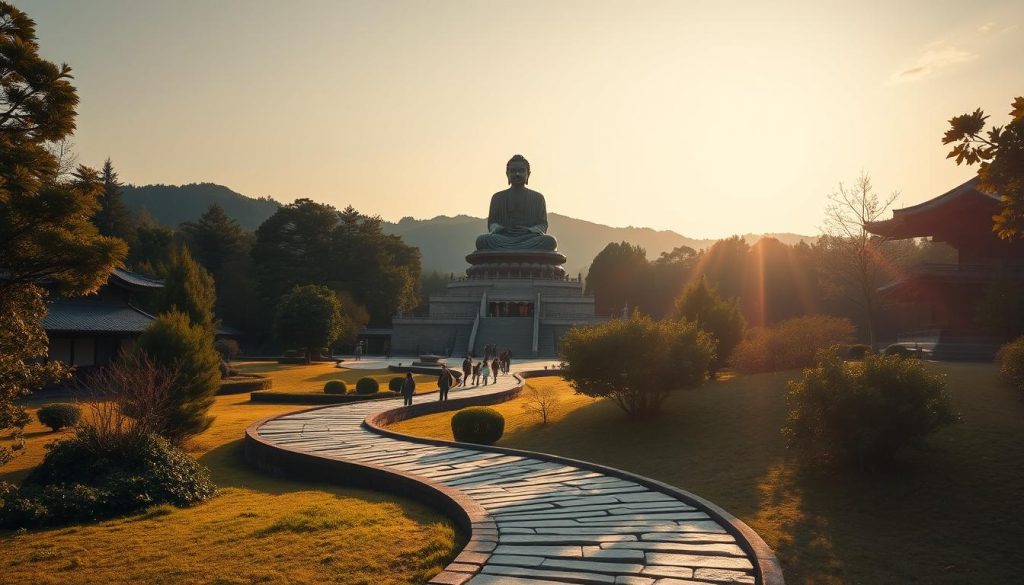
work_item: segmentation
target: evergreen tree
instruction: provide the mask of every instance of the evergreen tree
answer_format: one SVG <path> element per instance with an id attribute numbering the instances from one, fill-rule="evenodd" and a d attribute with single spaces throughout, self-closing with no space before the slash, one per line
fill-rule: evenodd
<path id="1" fill-rule="evenodd" d="M 279 341 L 286 345 L 293 345 L 305 351 L 307 362 L 310 361 L 312 353 L 323 347 L 329 347 L 343 333 L 345 326 L 341 304 L 334 292 L 324 286 L 312 285 L 295 287 L 280 300 L 274 324 L 274 331 Z"/>
<path id="2" fill-rule="evenodd" d="M 73 85 L 70 66 L 58 66 L 40 57 L 35 35 L 35 23 L 23 12 L 8 3 L 0 2 L 0 271 L 0 430 L 20 431 L 28 419 L 16 400 L 43 385 L 60 379 L 65 370 L 59 366 L 39 364 L 38 358 L 45 356 L 47 341 L 40 322 L 45 314 L 44 293 L 36 284 L 44 279 L 54 279 L 67 296 L 92 292 L 105 283 L 111 271 L 125 257 L 126 247 L 122 241 L 100 235 L 90 220 L 98 208 L 99 179 L 96 172 L 81 166 L 71 179 L 62 176 L 61 162 L 53 148 L 73 133 L 78 96 Z M 9 449 L 0 446 L 0 465 L 9 457 Z"/>
<path id="3" fill-rule="evenodd" d="M 188 438 L 204 431 L 212 424 L 213 418 L 208 413 L 220 384 L 220 358 L 213 346 L 213 335 L 201 325 L 193 323 L 186 313 L 173 310 L 159 316 L 138 339 L 137 349 L 147 356 L 157 365 L 175 372 L 176 378 L 171 397 L 166 427 L 159 432 L 173 443 L 180 444 Z"/>
<path id="4" fill-rule="evenodd" d="M 715 353 L 708 366 L 708 370 L 712 375 L 721 369 L 743 337 L 745 323 L 736 298 L 726 301 L 720 298 L 714 288 L 708 285 L 706 278 L 702 276 L 698 281 L 687 287 L 677 300 L 675 317 L 694 323 L 714 338 L 717 343 Z"/>
<path id="5" fill-rule="evenodd" d="M 107 158 L 102 168 L 101 175 L 103 188 L 100 198 L 100 209 L 92 219 L 102 235 L 116 237 L 132 244 L 135 233 L 130 214 L 123 201 L 122 185 L 113 167 L 111 159 Z"/>
<path id="6" fill-rule="evenodd" d="M 226 323 L 239 327 L 248 332 L 260 331 L 264 319 L 260 319 L 255 275 L 251 253 L 253 242 L 253 234 L 247 231 L 236 221 L 229 217 L 219 205 L 214 204 L 195 222 L 186 222 L 181 225 L 181 230 L 195 259 L 210 272 L 216 285 L 217 296 L 214 308 L 215 314 Z"/>
<path id="7" fill-rule="evenodd" d="M 187 247 L 181 245 L 174 254 L 164 276 L 164 287 L 161 294 L 159 312 L 180 311 L 187 315 L 191 322 L 202 327 L 212 335 L 215 326 L 213 311 L 213 307 L 216 296 L 213 277 L 193 259 Z"/>
<path id="8" fill-rule="evenodd" d="M 642 306 L 645 299 L 649 265 L 644 248 L 625 242 L 608 244 L 595 258 L 590 267 L 586 279 L 586 294 L 594 295 L 597 314 L 606 315 L 620 315 L 624 307 L 628 306 L 632 308 Z"/>

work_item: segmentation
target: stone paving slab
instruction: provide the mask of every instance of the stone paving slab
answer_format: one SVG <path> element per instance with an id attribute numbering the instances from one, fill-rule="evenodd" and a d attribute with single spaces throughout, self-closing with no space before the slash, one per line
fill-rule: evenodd
<path id="1" fill-rule="evenodd" d="M 515 585 L 566 584 L 652 585 L 736 583 L 758 583 L 758 560 L 739 529 L 715 519 L 723 516 L 706 508 L 698 498 L 687 499 L 628 479 L 559 460 L 544 460 L 450 444 L 429 444 L 380 434 L 363 422 L 377 413 L 401 407 L 399 399 L 348 403 L 277 417 L 253 427 L 260 441 L 294 452 L 391 470 L 430 485 L 446 486 L 481 506 L 487 521 L 474 523 L 472 537 L 466 548 L 430 583 L 456 585 Z M 508 374 L 489 386 L 452 389 L 450 399 L 481 396 L 513 389 L 520 380 Z M 781 571 L 764 585 L 782 585 Z"/>

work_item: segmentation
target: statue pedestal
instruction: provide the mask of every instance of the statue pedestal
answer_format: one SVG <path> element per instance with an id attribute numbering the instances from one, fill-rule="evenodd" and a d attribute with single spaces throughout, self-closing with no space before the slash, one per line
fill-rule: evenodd
<path id="1" fill-rule="evenodd" d="M 560 280 L 565 278 L 565 271 L 562 265 L 566 262 L 566 257 L 559 252 L 538 250 L 512 250 L 508 251 L 478 250 L 466 256 L 466 261 L 471 265 L 465 272 L 470 279 L 493 279 L 526 278 Z"/>

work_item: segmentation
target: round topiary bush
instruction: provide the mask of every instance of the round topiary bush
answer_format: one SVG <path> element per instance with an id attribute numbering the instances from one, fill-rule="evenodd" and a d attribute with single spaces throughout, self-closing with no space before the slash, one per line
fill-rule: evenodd
<path id="1" fill-rule="evenodd" d="M 853 359 L 864 359 L 868 355 L 872 354 L 873 352 L 870 346 L 863 344 L 856 344 L 849 347 L 847 354 L 848 358 Z"/>
<path id="2" fill-rule="evenodd" d="M 504 429 L 504 418 L 496 409 L 481 406 L 462 409 L 452 417 L 451 424 L 453 435 L 456 441 L 491 445 L 502 437 Z"/>
<path id="3" fill-rule="evenodd" d="M 340 380 L 331 380 L 326 383 L 324 387 L 324 392 L 328 394 L 346 394 L 348 390 L 345 382 Z"/>
<path id="4" fill-rule="evenodd" d="M 37 417 L 40 422 L 54 431 L 58 431 L 64 428 L 75 426 L 81 419 L 82 413 L 80 407 L 74 404 L 66 403 L 53 403 L 41 407 L 37 412 Z"/>
<path id="5" fill-rule="evenodd" d="M 388 385 L 389 390 L 395 392 L 401 392 L 404 381 L 404 377 L 394 377 L 389 380 Z"/>
<path id="6" fill-rule="evenodd" d="M 360 395 L 368 395 L 376 393 L 379 391 L 379 383 L 375 379 L 367 377 L 359 379 L 356 384 L 356 393 Z"/>

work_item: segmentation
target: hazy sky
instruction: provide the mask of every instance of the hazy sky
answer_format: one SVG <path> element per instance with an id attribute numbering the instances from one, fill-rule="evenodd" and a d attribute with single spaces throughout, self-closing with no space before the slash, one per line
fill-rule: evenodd
<path id="1" fill-rule="evenodd" d="M 703 238 L 750 232 L 818 233 L 827 193 L 866 170 L 880 192 L 901 191 L 901 207 L 936 196 L 972 176 L 975 170 L 948 162 L 940 140 L 950 117 L 981 107 L 998 123 L 1006 123 L 1012 97 L 1024 94 L 1024 2 L 905 1 L 847 2 L 529 1 L 277 1 L 14 0 L 35 19 L 44 57 L 72 65 L 81 99 L 75 140 L 81 162 L 98 166 L 109 155 L 124 180 L 135 184 L 217 182 L 250 196 L 268 195 L 287 203 L 300 196 L 393 219 L 461 214 L 485 216 L 490 194 L 505 187 L 504 163 L 513 153 L 524 153 L 534 169 L 529 185 L 545 194 L 549 211 L 616 226 L 649 226 Z"/>

